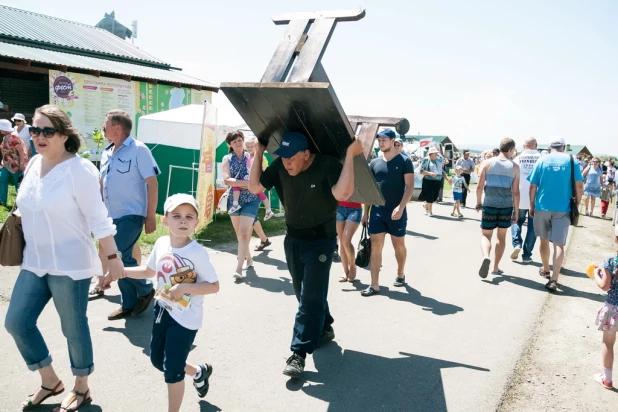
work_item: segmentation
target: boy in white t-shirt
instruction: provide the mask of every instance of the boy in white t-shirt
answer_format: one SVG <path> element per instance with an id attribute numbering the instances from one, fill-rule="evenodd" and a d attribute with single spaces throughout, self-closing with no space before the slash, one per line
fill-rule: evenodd
<path id="1" fill-rule="evenodd" d="M 219 292 L 219 284 L 217 275 L 206 250 L 190 237 L 197 225 L 198 215 L 198 206 L 196 200 L 188 194 L 176 194 L 168 198 L 164 205 L 165 215 L 162 219 L 163 224 L 169 228 L 169 236 L 160 237 L 156 242 L 146 266 L 125 268 L 126 277 L 138 279 L 148 279 L 156 276 L 157 284 L 156 288 L 152 337 L 150 347 L 152 364 L 163 372 L 168 388 L 169 411 L 180 411 L 185 388 L 184 379 L 186 374 L 193 378 L 193 383 L 200 397 L 204 397 L 209 389 L 208 379 L 212 373 L 212 366 L 207 364 L 195 365 L 186 362 L 190 350 L 197 332 L 202 327 L 203 309 L 203 295 L 213 294 Z"/>
<path id="2" fill-rule="evenodd" d="M 470 191 L 464 177 L 462 176 L 463 168 L 461 165 L 455 167 L 456 176 L 452 177 L 452 186 L 454 202 L 454 207 L 451 216 L 461 218 L 465 217 L 462 215 L 460 207 L 463 197 L 463 193 L 465 189 L 468 193 Z"/>

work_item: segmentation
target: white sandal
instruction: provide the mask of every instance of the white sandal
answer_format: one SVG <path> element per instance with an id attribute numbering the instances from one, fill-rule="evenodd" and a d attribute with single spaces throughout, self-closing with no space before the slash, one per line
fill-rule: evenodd
<path id="1" fill-rule="evenodd" d="M 91 286 L 88 293 L 89 298 L 92 298 L 104 296 L 105 292 L 100 288 L 99 284 L 95 284 Z"/>

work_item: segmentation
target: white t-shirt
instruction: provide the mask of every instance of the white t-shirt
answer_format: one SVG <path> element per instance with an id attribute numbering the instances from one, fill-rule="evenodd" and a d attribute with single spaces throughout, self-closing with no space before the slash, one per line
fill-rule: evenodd
<path id="1" fill-rule="evenodd" d="M 541 155 L 537 150 L 526 150 L 514 159 L 514 162 L 520 166 L 520 180 L 519 184 L 520 194 L 520 200 L 519 209 L 526 210 L 530 208 L 530 199 L 529 195 L 530 187 L 530 182 L 528 181 L 528 177 L 532 172 L 537 162 Z"/>
<path id="2" fill-rule="evenodd" d="M 168 309 L 170 316 L 186 329 L 197 330 L 201 328 L 203 316 L 203 295 L 188 295 L 179 303 L 173 304 L 163 298 L 161 294 L 166 294 L 167 290 L 178 283 L 199 283 L 208 282 L 213 283 L 219 280 L 206 250 L 195 241 L 182 248 L 172 248 L 169 236 L 163 236 L 156 241 L 147 264 L 149 268 L 156 272 L 157 293 L 155 297 L 160 306 Z"/>
<path id="3" fill-rule="evenodd" d="M 610 179 L 614 179 L 615 181 L 616 171 L 617 171 L 615 167 L 608 166 L 606 176 Z"/>
<path id="4" fill-rule="evenodd" d="M 21 139 L 24 143 L 27 153 L 31 152 L 30 151 L 30 146 L 31 144 L 29 130 L 31 125 L 25 124 L 20 133 L 17 130 L 17 126 L 14 127 L 14 132 L 18 134 Z"/>
<path id="5" fill-rule="evenodd" d="M 465 180 L 464 177 L 460 176 L 454 176 L 452 179 L 452 188 L 454 193 L 463 193 Z"/>

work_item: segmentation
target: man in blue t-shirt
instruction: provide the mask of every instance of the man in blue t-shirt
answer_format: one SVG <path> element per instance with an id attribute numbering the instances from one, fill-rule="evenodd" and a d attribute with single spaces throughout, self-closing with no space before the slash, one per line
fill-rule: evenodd
<path id="1" fill-rule="evenodd" d="M 362 221 L 364 225 L 369 224 L 368 232 L 371 238 L 371 256 L 370 261 L 371 285 L 360 293 L 364 296 L 371 296 L 380 292 L 379 276 L 382 260 L 382 252 L 386 234 L 390 234 L 398 266 L 398 272 L 393 286 L 405 286 L 404 268 L 407 254 L 404 238 L 406 233 L 407 219 L 406 206 L 412 196 L 414 189 L 414 169 L 411 159 L 400 155 L 394 147 L 396 134 L 392 129 L 386 129 L 378 134 L 378 145 L 384 156 L 371 160 L 370 168 L 385 200 L 385 206 L 372 205 L 369 216 L 369 208 L 365 207 Z"/>
<path id="2" fill-rule="evenodd" d="M 549 280 L 545 287 L 552 291 L 557 289 L 557 282 L 564 259 L 564 249 L 570 224 L 570 200 L 573 195 L 572 190 L 571 174 L 573 157 L 564 153 L 565 141 L 561 138 L 554 138 L 550 145 L 551 153 L 539 159 L 528 179 L 531 183 L 530 190 L 530 208 L 529 213 L 534 219 L 534 231 L 541 238 L 540 251 L 543 266 L 539 273 Z M 574 160 L 573 169 L 576 191 L 574 195 L 576 199 L 576 205 L 580 204 L 583 191 L 583 177 L 578 164 Z M 550 249 L 549 242 L 553 243 L 554 247 L 553 264 L 553 275 L 549 270 Z"/>

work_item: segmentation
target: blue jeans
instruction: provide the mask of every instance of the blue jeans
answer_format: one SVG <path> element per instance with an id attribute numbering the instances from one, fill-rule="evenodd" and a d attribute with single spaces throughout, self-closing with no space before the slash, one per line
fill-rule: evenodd
<path id="1" fill-rule="evenodd" d="M 132 255 L 132 251 L 141 234 L 145 218 L 138 215 L 127 215 L 112 221 L 116 226 L 117 233 L 114 237 L 118 249 L 122 254 L 122 260 L 125 267 L 133 267 L 137 266 L 137 262 Z M 125 278 L 117 280 L 121 295 L 121 304 L 123 309 L 133 309 L 138 298 L 149 294 L 153 288 L 151 280 Z"/>
<path id="2" fill-rule="evenodd" d="M 330 271 L 336 243 L 336 238 L 324 238 L 309 240 L 301 240 L 285 235 L 284 246 L 287 264 L 292 280 L 295 293 L 299 302 L 298 311 L 295 318 L 291 348 L 293 352 L 303 354 L 312 353 L 318 346 L 318 340 L 323 331 L 330 329 L 334 320 L 330 314 L 327 299 Z"/>
<path id="3" fill-rule="evenodd" d="M 20 185 L 23 172 L 12 173 L 7 170 L 4 166 L 0 170 L 0 202 L 4 203 L 6 204 L 8 197 L 8 193 L 9 181 L 12 180 L 15 187 L 17 191 Z"/>
<path id="4" fill-rule="evenodd" d="M 521 233 L 523 224 L 528 216 L 527 231 L 525 239 L 523 243 L 523 258 L 530 258 L 536 242 L 536 236 L 534 228 L 534 222 L 533 217 L 529 215 L 529 209 L 520 209 L 517 223 L 511 226 L 512 238 L 512 243 L 513 247 L 522 247 L 522 238 Z"/>
<path id="5" fill-rule="evenodd" d="M 94 371 L 93 350 L 87 317 L 88 291 L 90 284 L 90 279 L 86 279 L 74 281 L 69 276 L 57 276 L 47 275 L 40 277 L 29 271 L 22 270 L 15 284 L 5 321 L 5 327 L 14 340 L 29 370 L 34 371 L 52 364 L 52 358 L 44 339 L 37 326 L 37 320 L 51 298 L 60 317 L 62 333 L 67 340 L 71 368 L 74 376 L 88 376 Z"/>
<path id="6" fill-rule="evenodd" d="M 158 305 L 154 305 L 153 316 L 153 327 L 150 348 L 151 351 L 150 356 L 153 366 L 164 373 L 165 382 L 169 384 L 180 382 L 184 380 L 186 361 L 197 332 L 197 330 L 191 330 L 184 327 L 174 320 L 171 316 L 168 311 L 162 308 Z"/>

